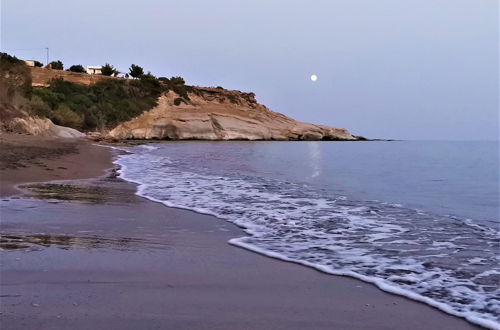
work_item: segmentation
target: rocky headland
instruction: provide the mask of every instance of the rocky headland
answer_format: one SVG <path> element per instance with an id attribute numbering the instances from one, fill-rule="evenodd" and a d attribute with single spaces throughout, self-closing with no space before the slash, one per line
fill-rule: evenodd
<path id="1" fill-rule="evenodd" d="M 2 53 L 0 82 L 2 89 L 0 132 L 23 133 L 36 136 L 79 137 L 86 135 L 93 139 L 114 141 L 127 140 L 338 140 L 346 141 L 365 140 L 361 137 L 354 136 L 346 129 L 300 122 L 276 112 L 257 102 L 255 94 L 221 88 L 211 88 L 185 85 L 181 77 L 157 78 L 149 74 L 139 79 L 126 79 L 57 70 L 48 68 L 28 67 L 22 61 Z"/>
<path id="2" fill-rule="evenodd" d="M 175 100 L 179 97 L 175 92 L 170 91 L 160 96 L 156 107 L 129 121 L 122 123 L 109 132 L 109 136 L 116 139 L 157 139 L 180 140 L 357 140 L 346 129 L 310 124 L 297 121 L 280 113 L 274 112 L 256 101 L 254 94 L 215 88 L 193 87 L 189 95 L 189 100 L 175 106 Z"/>

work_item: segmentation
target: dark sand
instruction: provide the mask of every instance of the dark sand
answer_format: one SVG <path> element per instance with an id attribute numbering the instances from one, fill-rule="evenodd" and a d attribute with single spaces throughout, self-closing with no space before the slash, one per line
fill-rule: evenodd
<path id="1" fill-rule="evenodd" d="M 0 134 L 0 196 L 6 196 L 20 193 L 15 187 L 16 184 L 26 182 L 37 182 L 55 180 L 90 178 L 102 175 L 110 165 L 112 159 L 109 148 L 97 147 L 82 139 L 60 139 L 45 137 L 38 137 L 16 134 Z"/>
<path id="2" fill-rule="evenodd" d="M 4 198 L 1 202 L 2 257 L 1 261 L 1 329 L 301 329 L 475 329 L 473 325 L 420 303 L 386 293 L 369 284 L 351 278 L 328 275 L 303 266 L 271 259 L 227 244 L 228 239 L 245 235 L 240 229 L 222 220 L 184 210 L 170 208 L 134 196 L 135 187 L 118 179 L 110 172 L 109 176 L 91 180 L 78 180 L 61 184 L 37 185 L 26 193 L 39 198 Z M 100 174 L 109 163 L 111 150 L 78 142 L 79 152 L 63 154 L 49 159 L 37 159 L 54 171 L 37 170 L 37 164 L 2 171 L 2 186 L 11 187 L 15 183 L 70 177 L 69 173 L 76 173 L 77 178 Z M 52 196 L 63 200 L 43 200 Z M 93 166 L 83 166 L 91 161 Z"/>

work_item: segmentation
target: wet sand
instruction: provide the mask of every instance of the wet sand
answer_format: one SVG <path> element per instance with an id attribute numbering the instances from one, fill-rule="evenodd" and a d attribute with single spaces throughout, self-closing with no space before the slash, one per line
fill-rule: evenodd
<path id="1" fill-rule="evenodd" d="M 473 325 L 423 304 L 383 292 L 371 285 L 351 278 L 327 275 L 306 267 L 265 257 L 227 244 L 228 239 L 244 235 L 242 230 L 231 224 L 213 217 L 168 207 L 134 196 L 135 186 L 117 179 L 112 170 L 108 175 L 95 179 L 33 185 L 24 192 L 32 198 L 4 198 L 1 202 L 1 290 L 0 295 L 1 309 L 0 322 L 2 329 L 302 329 L 475 329 Z M 111 149 L 82 144 L 79 151 L 40 161 L 55 169 L 45 179 L 69 178 L 68 173 L 91 159 L 88 154 L 103 156 L 87 174 L 99 175 L 109 165 Z M 2 170 L 2 186 L 27 182 L 34 165 Z M 6 171 L 17 172 L 16 180 L 4 181 Z M 65 162 L 67 170 L 57 169 L 58 162 Z M 33 181 L 44 181 L 44 175 Z"/>
<path id="2" fill-rule="evenodd" d="M 104 174 L 105 170 L 110 167 L 111 160 L 111 154 L 107 148 L 101 147 L 96 147 L 87 141 L 80 139 L 61 139 L 46 137 L 36 137 L 18 134 L 0 134 L 0 196 L 7 196 L 20 193 L 15 187 L 16 184 L 26 182 L 40 182 L 52 180 L 91 178 Z"/>

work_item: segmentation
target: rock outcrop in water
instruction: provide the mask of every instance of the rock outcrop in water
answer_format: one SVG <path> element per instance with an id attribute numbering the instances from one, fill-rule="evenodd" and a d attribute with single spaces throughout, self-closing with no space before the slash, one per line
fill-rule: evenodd
<path id="1" fill-rule="evenodd" d="M 245 93 L 238 91 L 231 91 L 220 88 L 212 88 L 192 87 L 189 94 L 189 101 L 184 101 L 177 105 L 179 96 L 171 90 L 161 96 L 156 107 L 129 121 L 119 125 L 110 132 L 111 137 L 117 139 L 160 139 L 183 140 L 195 139 L 204 140 L 358 140 L 359 138 L 352 135 L 345 129 L 299 122 L 282 114 L 274 112 L 257 102 L 253 93 Z"/>

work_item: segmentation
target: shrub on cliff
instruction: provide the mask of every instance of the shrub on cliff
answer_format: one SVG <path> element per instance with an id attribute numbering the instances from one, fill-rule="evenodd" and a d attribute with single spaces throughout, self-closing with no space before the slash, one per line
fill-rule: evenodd
<path id="1" fill-rule="evenodd" d="M 48 88 L 35 88 L 33 94 L 43 100 L 52 110 L 48 117 L 59 123 L 64 122 L 70 127 L 88 130 L 111 128 L 120 123 L 129 120 L 156 105 L 156 100 L 165 89 L 154 76 L 136 80 L 122 80 L 116 79 L 100 81 L 92 85 L 82 85 L 69 82 L 60 79 L 52 80 Z M 77 114 L 81 120 L 66 110 L 68 109 Z M 68 120 L 63 119 L 67 114 Z"/>
<path id="2" fill-rule="evenodd" d="M 28 109 L 29 112 L 33 115 L 41 117 L 50 117 L 52 109 L 51 109 L 49 105 L 42 100 L 43 99 L 38 96 L 33 96 L 29 101 L 27 105 Z"/>
<path id="3" fill-rule="evenodd" d="M 35 96 L 43 100 L 51 109 L 56 109 L 59 104 L 63 103 L 64 99 L 64 94 L 55 92 L 52 89 L 48 88 L 35 88 L 33 92 L 34 96 Z"/>
<path id="4" fill-rule="evenodd" d="M 185 101 L 189 101 L 190 99 L 188 93 L 192 91 L 191 87 L 186 85 L 185 82 L 184 78 L 177 76 L 179 77 L 172 77 L 169 79 L 165 77 L 161 77 L 157 79 L 162 82 L 168 89 L 173 91 L 177 94 Z"/>
<path id="5" fill-rule="evenodd" d="M 182 77 L 178 76 L 176 77 L 171 77 L 170 79 L 170 83 L 173 85 L 178 85 L 176 86 L 185 85 L 185 81 Z"/>
<path id="6" fill-rule="evenodd" d="M 102 65 L 101 71 L 102 75 L 109 76 L 115 76 L 120 72 L 110 64 L 108 63 L 106 63 L 103 67 Z"/>
<path id="7" fill-rule="evenodd" d="M 129 73 L 131 77 L 136 78 L 136 79 L 142 77 L 140 76 L 144 75 L 144 71 L 142 67 L 138 66 L 139 65 L 132 64 L 130 68 L 129 69 Z"/>
<path id="8" fill-rule="evenodd" d="M 182 98 L 177 98 L 175 99 L 174 100 L 174 104 L 175 106 L 179 106 L 182 102 L 186 103 L 184 99 Z"/>
<path id="9" fill-rule="evenodd" d="M 70 109 L 68 106 L 63 104 L 53 111 L 51 112 L 50 117 L 53 122 L 58 125 L 70 127 L 77 129 L 81 129 L 83 125 L 83 117 Z"/>
<path id="10" fill-rule="evenodd" d="M 35 68 L 36 67 L 43 67 L 43 64 L 42 63 L 38 61 L 34 61 Z"/>
<path id="11" fill-rule="evenodd" d="M 138 85 L 139 85 L 146 88 L 157 91 L 161 91 L 162 87 L 159 81 L 155 76 L 148 72 L 148 73 L 141 76 L 139 80 L 139 82 L 132 81 L 130 82 L 133 86 Z"/>
<path id="12" fill-rule="evenodd" d="M 54 61 L 50 62 L 50 65 L 49 63 L 51 69 L 58 70 L 63 70 L 63 64 L 62 62 L 58 60 L 59 61 Z"/>
<path id="13" fill-rule="evenodd" d="M 86 72 L 85 68 L 81 65 L 73 65 L 67 70 L 69 71 L 79 73 L 86 73 Z"/>

